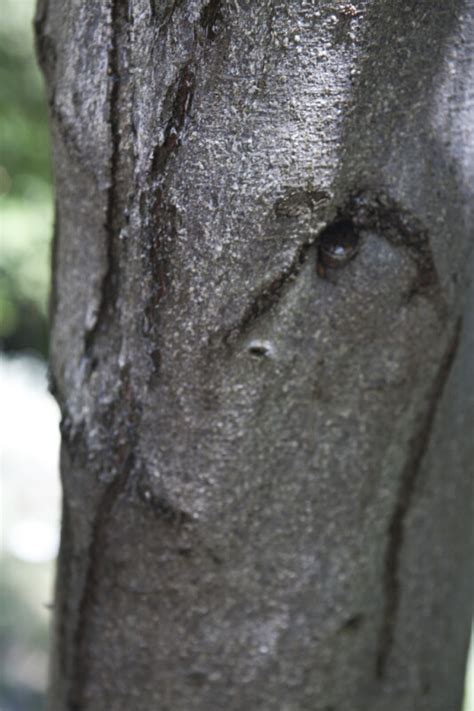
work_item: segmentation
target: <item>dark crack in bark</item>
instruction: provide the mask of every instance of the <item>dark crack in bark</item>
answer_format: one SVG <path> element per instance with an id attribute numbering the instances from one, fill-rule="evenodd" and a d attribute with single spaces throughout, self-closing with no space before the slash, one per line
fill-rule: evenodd
<path id="1" fill-rule="evenodd" d="M 459 319 L 443 357 L 430 393 L 425 415 L 410 445 L 408 458 L 405 465 L 395 508 L 392 515 L 387 534 L 388 539 L 385 557 L 385 566 L 383 583 L 385 602 L 384 614 L 379 636 L 376 664 L 376 679 L 383 679 L 394 640 L 397 617 L 401 594 L 401 583 L 399 575 L 401 552 L 403 547 L 405 522 L 416 487 L 421 466 L 430 441 L 437 410 L 445 389 L 459 345 L 462 327 L 462 319 Z"/>
<path id="2" fill-rule="evenodd" d="M 307 260 L 309 254 L 318 242 L 321 232 L 298 247 L 290 264 L 277 275 L 272 281 L 268 282 L 261 287 L 238 321 L 225 331 L 221 339 L 225 345 L 231 345 L 247 334 L 257 320 L 270 311 L 275 304 L 279 302 L 288 285 L 297 277 Z M 309 209 L 310 202 L 306 203 L 300 200 L 289 206 L 279 201 L 275 207 L 277 217 L 297 217 L 299 209 Z"/>
<path id="3" fill-rule="evenodd" d="M 121 494 L 125 490 L 129 475 L 134 465 L 134 455 L 131 451 L 126 454 L 120 475 L 108 486 L 99 503 L 91 533 L 91 542 L 88 554 L 88 564 L 83 592 L 79 606 L 77 626 L 74 638 L 74 658 L 68 707 L 69 711 L 81 711 L 84 707 L 84 692 L 89 673 L 89 662 L 90 650 L 87 637 L 96 600 L 96 593 L 99 582 L 99 574 L 104 552 L 104 541 L 114 507 Z"/>
<path id="4" fill-rule="evenodd" d="M 125 490 L 135 465 L 137 436 L 140 417 L 139 408 L 133 397 L 128 369 L 120 374 L 121 382 L 120 395 L 115 405 L 119 410 L 119 421 L 114 434 L 117 444 L 107 456 L 112 471 L 116 472 L 112 481 L 105 488 L 98 503 L 90 532 L 90 543 L 87 555 L 83 588 L 77 611 L 77 620 L 73 635 L 70 683 L 67 698 L 67 711 L 81 711 L 85 706 L 84 691 L 88 680 L 90 664 L 89 634 L 96 596 L 108 527 L 117 501 Z M 122 118 L 124 114 L 123 97 L 127 89 L 127 78 L 124 65 L 124 55 L 128 48 L 129 32 L 128 3 L 123 0 L 110 0 L 111 36 L 108 59 L 109 87 L 109 102 L 108 119 L 110 130 L 110 176 L 104 226 L 107 240 L 106 251 L 106 268 L 100 288 L 100 302 L 93 326 L 86 331 L 84 338 L 84 352 L 91 370 L 95 367 L 94 356 L 94 346 L 100 331 L 109 327 L 116 311 L 121 260 L 122 256 L 119 237 L 126 221 L 127 179 L 126 159 L 121 153 Z M 94 457 L 90 460 L 85 456 L 84 470 L 94 468 Z M 82 446 L 86 455 L 88 444 L 84 439 Z"/>
<path id="5" fill-rule="evenodd" d="M 228 329 L 225 332 L 221 339 L 225 345 L 231 345 L 236 342 L 238 338 L 244 337 L 252 327 L 254 323 L 271 310 L 274 305 L 279 302 L 288 284 L 296 278 L 307 260 L 309 252 L 313 247 L 318 237 L 299 246 L 289 266 L 283 270 L 270 282 L 263 285 L 244 312 L 240 320 Z"/>
<path id="6" fill-rule="evenodd" d="M 114 432 L 115 447 L 107 447 L 110 466 L 116 473 L 113 479 L 105 488 L 98 503 L 90 532 L 90 540 L 83 589 L 78 608 L 77 619 L 73 640 L 72 664 L 68 700 L 68 711 L 81 711 L 85 706 L 84 693 L 90 673 L 90 656 L 91 652 L 89 635 L 96 602 L 101 570 L 103 565 L 108 533 L 115 507 L 119 500 L 127 491 L 129 482 L 136 467 L 136 452 L 141 415 L 141 409 L 134 397 L 130 382 L 129 369 L 124 369 L 120 394 L 115 404 L 118 409 L 118 425 Z M 87 441 L 82 445 L 87 456 Z"/>
<path id="7" fill-rule="evenodd" d="M 106 268 L 100 288 L 100 302 L 93 326 L 86 331 L 84 339 L 84 350 L 86 358 L 91 362 L 94 342 L 102 325 L 108 322 L 116 307 L 120 261 L 119 237 L 124 224 L 126 207 L 121 176 L 121 134 L 122 92 L 126 90 L 122 52 L 123 46 L 128 44 L 128 4 L 123 0 L 111 0 L 111 20 L 112 30 L 108 64 L 108 71 L 110 79 L 108 120 L 110 128 L 111 151 L 110 158 L 110 183 L 107 196 L 107 202 L 104 227 L 106 235 Z"/>
<path id="8" fill-rule="evenodd" d="M 159 182 L 163 178 L 169 159 L 176 151 L 180 145 L 186 118 L 190 110 L 193 96 L 195 80 L 195 75 L 190 61 L 182 67 L 175 85 L 174 98 L 172 105 L 171 115 L 167 123 L 164 133 L 164 140 L 154 151 L 152 163 L 152 172 L 155 179 Z"/>

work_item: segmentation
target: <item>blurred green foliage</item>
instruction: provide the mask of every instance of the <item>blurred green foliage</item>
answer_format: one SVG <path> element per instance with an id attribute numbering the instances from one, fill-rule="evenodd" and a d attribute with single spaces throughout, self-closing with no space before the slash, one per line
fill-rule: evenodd
<path id="1" fill-rule="evenodd" d="M 45 355 L 47 350 L 47 310 L 49 275 L 49 247 L 52 230 L 52 202 L 50 172 L 50 143 L 42 79 L 34 58 L 32 21 L 34 13 L 34 0 L 2 0 L 0 31 L 0 341 L 5 350 L 35 350 Z"/>

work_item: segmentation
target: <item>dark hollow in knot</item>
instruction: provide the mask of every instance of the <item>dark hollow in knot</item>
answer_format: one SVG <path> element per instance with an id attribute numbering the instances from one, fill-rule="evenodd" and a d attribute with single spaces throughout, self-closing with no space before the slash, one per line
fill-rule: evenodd
<path id="1" fill-rule="evenodd" d="M 356 256 L 360 245 L 360 238 L 352 221 L 346 219 L 336 221 L 324 229 L 319 238 L 318 253 L 318 269 L 323 269 L 327 268 L 336 269 L 343 267 Z"/>
<path id="2" fill-rule="evenodd" d="M 262 357 L 266 356 L 268 352 L 268 348 L 266 346 L 262 345 L 253 345 L 248 348 L 250 354 L 256 357 Z"/>

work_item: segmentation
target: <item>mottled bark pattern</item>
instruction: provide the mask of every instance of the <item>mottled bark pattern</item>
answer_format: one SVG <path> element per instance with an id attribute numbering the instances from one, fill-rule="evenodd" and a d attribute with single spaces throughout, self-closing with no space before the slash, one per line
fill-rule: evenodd
<path id="1" fill-rule="evenodd" d="M 40 0 L 36 20 L 38 54 L 46 79 L 53 136 L 57 206 L 52 307 L 51 383 L 62 410 L 63 531 L 58 571 L 50 711 L 460 711 L 471 607 L 472 436 L 467 434 L 474 418 L 473 299 L 469 286 L 474 198 L 473 0 L 298 0 Z"/>

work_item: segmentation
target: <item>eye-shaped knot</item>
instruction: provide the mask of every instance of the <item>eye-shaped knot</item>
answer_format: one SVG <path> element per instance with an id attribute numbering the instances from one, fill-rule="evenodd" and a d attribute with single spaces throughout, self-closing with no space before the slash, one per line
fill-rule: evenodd
<path id="1" fill-rule="evenodd" d="M 319 240 L 317 260 L 317 270 L 319 275 L 324 278 L 326 275 L 326 269 L 337 269 L 343 267 L 354 258 L 359 249 L 360 243 L 360 238 L 353 224 L 350 220 L 338 220 L 327 227 L 321 234 Z"/>

